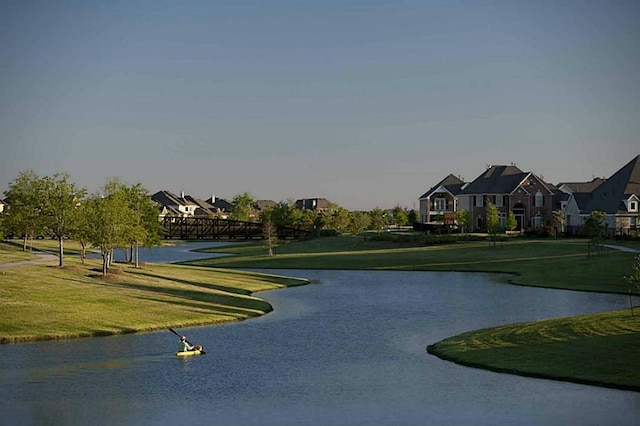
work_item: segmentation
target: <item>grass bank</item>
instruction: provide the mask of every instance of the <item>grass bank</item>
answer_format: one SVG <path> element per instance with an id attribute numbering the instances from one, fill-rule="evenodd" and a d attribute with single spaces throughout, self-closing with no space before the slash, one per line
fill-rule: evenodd
<path id="1" fill-rule="evenodd" d="M 31 263 L 0 270 L 0 342 L 5 343 L 38 340 L 105 335 L 236 321 L 261 315 L 273 309 L 265 300 L 252 296 L 254 292 L 304 284 L 308 280 L 271 275 L 219 269 L 214 270 L 182 265 L 145 264 L 138 270 L 129 265 L 117 264 L 107 277 L 101 276 L 101 261 L 88 259 L 83 266 L 78 257 L 69 255 L 65 260 L 65 267 L 57 268 L 57 261 L 44 263 Z M 0 244 L 3 250 L 2 261 L 21 259 L 20 253 L 10 254 L 15 247 Z"/>
<path id="2" fill-rule="evenodd" d="M 369 240 L 358 237 L 331 237 L 301 242 L 283 243 L 277 247 L 275 256 L 267 256 L 265 248 L 260 243 L 224 248 L 225 252 L 231 253 L 235 256 L 185 262 L 186 264 L 211 267 L 285 269 L 387 270 L 455 271 L 460 272 L 485 272 L 511 274 L 505 281 L 513 284 L 574 290 L 627 294 L 629 288 L 622 276 L 630 275 L 634 254 L 607 248 L 599 255 L 587 259 L 587 240 L 538 240 L 516 239 L 498 243 L 495 247 L 486 241 L 462 243 L 439 244 L 433 246 L 398 244 L 391 242 Z"/>
<path id="3" fill-rule="evenodd" d="M 554 379 L 600 386 L 640 391 L 640 371 L 636 366 L 640 353 L 640 309 L 636 309 L 636 316 L 632 316 L 629 310 L 625 310 L 565 318 L 515 324 L 469 332 L 449 338 L 428 347 L 428 352 L 441 358 L 467 366 L 478 367 L 490 370 L 534 377 Z"/>

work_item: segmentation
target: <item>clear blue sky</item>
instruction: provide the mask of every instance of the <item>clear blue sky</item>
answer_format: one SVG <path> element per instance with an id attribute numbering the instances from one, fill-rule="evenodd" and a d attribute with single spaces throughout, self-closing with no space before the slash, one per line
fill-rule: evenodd
<path id="1" fill-rule="evenodd" d="M 43 175 L 63 172 L 94 193 L 112 176 L 130 184 L 141 183 L 152 193 L 164 189 L 205 199 L 214 194 L 229 199 L 245 191 L 257 198 L 278 201 L 322 196 L 350 210 L 394 207 L 418 208 L 418 197 L 451 172 L 470 181 L 484 171 L 486 164 L 515 164 L 552 182 L 591 180 L 594 176 L 610 176 L 640 151 L 640 1 L 446 1 L 337 1 L 273 0 L 186 1 L 3 0 L 0 10 L 0 193 L 24 169 Z"/>

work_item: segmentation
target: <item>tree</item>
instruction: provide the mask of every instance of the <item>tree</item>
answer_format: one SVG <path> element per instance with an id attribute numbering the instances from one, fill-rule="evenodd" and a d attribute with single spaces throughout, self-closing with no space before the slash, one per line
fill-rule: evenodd
<path id="1" fill-rule="evenodd" d="M 513 211 L 509 211 L 507 215 L 506 225 L 506 229 L 510 231 L 512 231 L 517 227 L 517 223 L 514 212 Z"/>
<path id="2" fill-rule="evenodd" d="M 252 195 L 247 192 L 241 194 L 237 194 L 233 199 L 232 204 L 232 210 L 229 216 L 229 218 L 233 220 L 244 221 L 250 221 L 253 216 L 255 212 L 255 208 L 256 202 Z"/>
<path id="3" fill-rule="evenodd" d="M 27 242 L 33 239 L 35 236 L 44 234 L 45 228 L 45 217 L 43 214 L 44 188 L 44 180 L 32 171 L 28 170 L 20 172 L 17 178 L 9 184 L 9 189 L 4 193 L 9 201 L 9 206 L 4 213 L 4 218 L 3 222 L 8 232 L 23 237 L 23 250 L 27 251 Z"/>
<path id="4" fill-rule="evenodd" d="M 135 268 L 139 268 L 139 246 L 142 245 L 149 248 L 160 245 L 160 234 L 162 231 L 162 226 L 158 218 L 158 209 L 154 204 L 147 189 L 139 183 L 130 187 L 123 187 L 128 203 L 128 207 L 131 213 L 132 227 L 129 237 L 131 246 L 131 257 L 134 262 Z"/>
<path id="5" fill-rule="evenodd" d="M 399 227 L 406 225 L 408 221 L 407 212 L 402 208 L 398 205 L 396 205 L 392 210 L 393 218 L 395 225 Z"/>
<path id="6" fill-rule="evenodd" d="M 55 238 L 58 242 L 59 252 L 59 267 L 63 267 L 64 249 L 64 239 L 68 238 L 74 234 L 79 224 L 79 207 L 80 201 L 85 195 L 87 191 L 83 188 L 78 188 L 75 183 L 69 182 L 69 175 L 57 173 L 52 177 L 46 177 L 42 179 L 43 190 L 42 197 L 42 213 L 45 226 L 48 234 Z"/>
<path id="7" fill-rule="evenodd" d="M 589 238 L 587 255 L 590 259 L 593 253 L 597 253 L 600 248 L 600 243 L 603 232 L 603 223 L 606 218 L 606 213 L 599 211 L 592 211 L 585 220 L 582 233 Z"/>
<path id="8" fill-rule="evenodd" d="M 461 230 L 462 233 L 464 233 L 465 229 L 470 225 L 471 221 L 470 215 L 468 211 L 464 210 L 457 210 L 455 213 L 455 219 L 458 226 Z"/>
<path id="9" fill-rule="evenodd" d="M 348 231 L 353 235 L 359 235 L 370 226 L 371 220 L 370 215 L 366 212 L 359 211 L 357 212 L 351 212 L 349 216 L 350 221 Z"/>
<path id="10" fill-rule="evenodd" d="M 369 212 L 370 218 L 370 224 L 371 228 L 379 233 L 382 231 L 387 224 L 387 220 L 385 216 L 384 211 L 378 207 L 377 207 Z"/>
<path id="11" fill-rule="evenodd" d="M 413 209 L 412 209 L 408 212 L 407 217 L 408 223 L 413 224 L 418 221 L 418 216 L 415 210 Z"/>
<path id="12" fill-rule="evenodd" d="M 134 223 L 125 186 L 114 178 L 104 186 L 102 194 L 95 194 L 87 200 L 84 210 L 87 226 L 83 231 L 88 242 L 93 246 L 99 248 L 103 260 L 102 273 L 106 275 L 111 265 L 114 248 L 127 246 L 132 241 L 130 237 L 134 228 Z"/>
<path id="13" fill-rule="evenodd" d="M 349 227 L 350 222 L 349 211 L 342 207 L 337 206 L 328 213 L 324 213 L 326 221 L 325 225 L 329 228 L 334 229 L 339 232 L 345 232 Z"/>
<path id="14" fill-rule="evenodd" d="M 303 213 L 298 209 L 293 201 L 290 200 L 285 202 L 283 201 L 279 202 L 262 212 L 259 217 L 261 222 L 269 221 L 279 226 L 288 227 L 294 227 L 299 225 Z"/>
<path id="15" fill-rule="evenodd" d="M 490 238 L 493 242 L 494 248 L 496 245 L 497 235 L 500 230 L 500 223 L 498 210 L 495 204 L 487 201 L 486 208 L 486 224 L 487 232 L 490 236 Z"/>
<path id="16" fill-rule="evenodd" d="M 553 213 L 553 219 L 555 230 L 556 237 L 557 239 L 558 232 L 558 228 L 560 228 L 560 232 L 564 232 L 564 228 L 566 216 L 564 210 L 555 210 L 551 213 Z"/>
<path id="17" fill-rule="evenodd" d="M 632 266 L 632 275 L 624 277 L 627 282 L 629 286 L 628 292 L 629 294 L 629 300 L 630 308 L 632 316 L 634 315 L 634 307 L 632 297 L 632 293 L 640 293 L 640 254 L 634 258 Z"/>
<path id="18" fill-rule="evenodd" d="M 273 214 L 278 211 L 274 208 L 265 211 L 260 214 L 260 219 L 262 223 L 262 229 L 263 239 L 266 244 L 268 252 L 268 256 L 273 256 L 274 254 L 273 250 L 277 243 L 277 227 L 273 220 Z"/>

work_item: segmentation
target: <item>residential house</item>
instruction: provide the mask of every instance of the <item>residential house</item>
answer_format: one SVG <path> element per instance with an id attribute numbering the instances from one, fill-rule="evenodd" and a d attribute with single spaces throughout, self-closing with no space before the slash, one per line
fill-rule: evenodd
<path id="1" fill-rule="evenodd" d="M 505 226 L 508 213 L 513 211 L 516 221 L 516 230 L 541 227 L 553 221 L 553 200 L 555 187 L 547 183 L 531 172 L 523 172 L 514 163 L 510 165 L 488 165 L 485 171 L 462 190 L 458 195 L 458 209 L 467 210 L 470 214 L 473 227 L 478 230 L 484 229 L 486 225 L 486 207 L 488 202 L 494 203 L 498 210 L 501 226 Z"/>
<path id="2" fill-rule="evenodd" d="M 458 206 L 458 196 L 467 184 L 462 180 L 451 173 L 437 184 L 431 188 L 419 198 L 420 212 L 420 222 L 424 224 L 428 223 L 439 222 L 443 223 L 451 220 L 455 221 L 455 212 Z"/>
<path id="3" fill-rule="evenodd" d="M 3 213 L 6 207 L 6 203 L 2 200 L 0 198 L 0 214 Z"/>
<path id="4" fill-rule="evenodd" d="M 333 205 L 330 201 L 324 198 L 311 198 L 307 199 L 300 199 L 296 200 L 295 204 L 298 209 L 303 210 L 315 210 L 320 211 L 329 209 Z"/>
<path id="5" fill-rule="evenodd" d="M 179 197 L 171 192 L 162 190 L 150 196 L 152 200 L 157 203 L 160 209 L 160 217 L 162 218 L 166 216 L 179 217 L 194 217 L 195 212 L 200 206 L 190 198 L 185 196 L 183 191 Z"/>
<path id="6" fill-rule="evenodd" d="M 609 228 L 616 229 L 618 233 L 627 230 L 637 230 L 640 222 L 640 155 L 638 155 L 590 192 L 580 193 L 572 193 L 568 201 L 566 212 L 568 226 L 581 226 L 592 211 L 601 211 L 606 214 L 605 225 Z"/>
<path id="7" fill-rule="evenodd" d="M 218 197 L 214 194 L 210 198 L 205 201 L 214 207 L 216 212 L 216 216 L 222 218 L 226 219 L 231 214 L 233 207 L 232 203 L 228 202 L 226 199 Z"/>

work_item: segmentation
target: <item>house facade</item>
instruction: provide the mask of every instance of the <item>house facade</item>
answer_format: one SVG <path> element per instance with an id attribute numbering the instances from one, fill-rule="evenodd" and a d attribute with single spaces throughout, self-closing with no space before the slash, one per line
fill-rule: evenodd
<path id="1" fill-rule="evenodd" d="M 473 228 L 480 231 L 486 227 L 487 203 L 493 203 L 497 208 L 501 226 L 505 227 L 509 211 L 514 213 L 516 224 L 515 230 L 520 231 L 530 228 L 537 228 L 553 222 L 554 187 L 531 172 L 523 172 L 514 164 L 509 165 L 488 165 L 485 171 L 467 186 L 463 190 L 458 196 L 460 208 L 469 212 Z"/>
<path id="2" fill-rule="evenodd" d="M 455 220 L 455 213 L 458 209 L 458 196 L 467 184 L 462 180 L 452 174 L 451 173 L 419 198 L 420 212 L 420 221 L 424 224 L 436 222 L 443 222 L 446 224 L 448 221 Z"/>
<path id="3" fill-rule="evenodd" d="M 331 207 L 332 203 L 328 200 L 324 198 L 310 198 L 306 199 L 299 199 L 295 201 L 296 207 L 301 210 L 313 210 L 320 211 L 329 209 Z"/>

